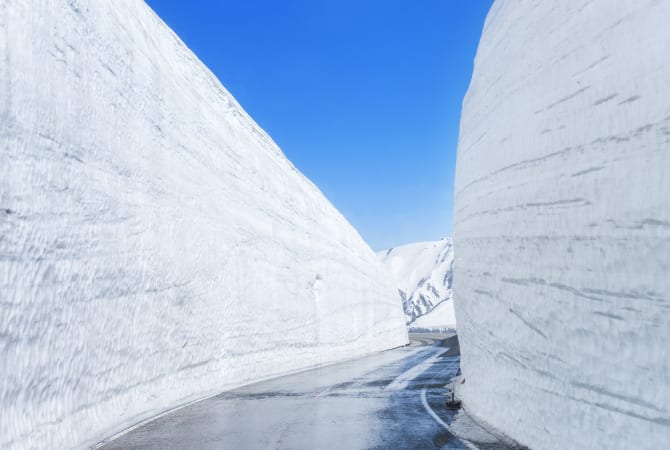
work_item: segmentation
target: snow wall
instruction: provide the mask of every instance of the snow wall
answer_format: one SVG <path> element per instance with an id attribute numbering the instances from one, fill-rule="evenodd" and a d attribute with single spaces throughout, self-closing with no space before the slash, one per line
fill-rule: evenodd
<path id="1" fill-rule="evenodd" d="M 532 449 L 666 449 L 670 440 L 670 175 L 670 27 L 670 1 L 587 0 L 555 1 L 512 0 L 495 2 L 486 21 L 462 115 L 455 193 L 455 252 L 454 292 L 465 382 L 461 391 L 467 410 Z"/>
<path id="2" fill-rule="evenodd" d="M 175 405 L 237 385 L 281 373 L 403 345 L 408 341 L 398 291 L 365 242 L 310 181 L 300 174 L 207 69 L 142 1 L 61 0 L 45 1 L 4 0 L 0 8 L 0 448 L 80 448 Z"/>

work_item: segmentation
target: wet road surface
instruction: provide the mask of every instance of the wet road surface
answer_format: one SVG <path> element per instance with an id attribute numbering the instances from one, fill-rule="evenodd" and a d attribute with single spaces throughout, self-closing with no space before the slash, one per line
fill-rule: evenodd
<path id="1" fill-rule="evenodd" d="M 419 334 L 410 336 L 412 345 L 345 362 L 297 373 L 232 390 L 184 407 L 137 427 L 100 447 L 105 450 L 122 449 L 196 449 L 200 450 L 221 449 L 450 449 L 477 448 L 484 450 L 515 448 L 478 426 L 464 411 L 447 410 L 445 401 L 451 382 L 458 375 L 460 357 L 457 336 Z"/>

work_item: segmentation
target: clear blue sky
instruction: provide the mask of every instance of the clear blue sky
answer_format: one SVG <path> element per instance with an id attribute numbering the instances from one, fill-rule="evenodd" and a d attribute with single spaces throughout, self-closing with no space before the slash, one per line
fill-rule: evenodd
<path id="1" fill-rule="evenodd" d="M 484 20 L 493 0 L 281 0 L 191 0 L 150 0 L 146 1 L 214 73 L 254 119 L 271 135 L 294 165 L 310 178 L 359 231 L 373 249 L 379 250 L 404 243 L 436 239 L 451 234 L 454 166 L 461 104 L 471 76 L 473 60 Z"/>

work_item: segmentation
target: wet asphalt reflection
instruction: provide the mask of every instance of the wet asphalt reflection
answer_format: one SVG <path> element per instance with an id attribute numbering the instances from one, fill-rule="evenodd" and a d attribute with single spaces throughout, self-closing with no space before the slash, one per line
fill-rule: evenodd
<path id="1" fill-rule="evenodd" d="M 417 334 L 410 336 L 412 345 L 337 364 L 309 370 L 235 389 L 190 405 L 137 427 L 103 446 L 104 450 L 121 449 L 179 449 L 352 449 L 450 449 L 479 448 L 484 450 L 512 448 L 472 421 L 463 410 L 448 410 L 445 404 L 453 380 L 459 373 L 460 356 L 457 335 Z"/>

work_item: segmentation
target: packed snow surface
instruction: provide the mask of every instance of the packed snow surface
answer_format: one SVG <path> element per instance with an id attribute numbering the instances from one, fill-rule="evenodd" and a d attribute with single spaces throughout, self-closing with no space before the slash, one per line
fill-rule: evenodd
<path id="1" fill-rule="evenodd" d="M 439 303 L 431 310 L 427 313 L 418 317 L 412 322 L 409 325 L 410 331 L 429 331 L 442 332 L 450 330 L 456 330 L 456 322 L 453 302 L 453 298 Z"/>
<path id="2" fill-rule="evenodd" d="M 467 410 L 533 449 L 661 449 L 670 444 L 670 212 L 670 26 L 670 1 L 573 0 L 569 1 L 519 0 L 496 1 L 488 16 L 476 58 L 473 79 L 464 102 L 455 185 L 455 242 L 454 291 L 465 382 L 461 390 Z"/>
<path id="3" fill-rule="evenodd" d="M 131 424 L 182 403 L 252 380 L 406 344 L 407 335 L 397 290 L 369 247 L 312 183 L 301 175 L 215 78 L 153 12 L 141 0 L 69 0 L 43 1 L 5 0 L 0 3 L 0 449 L 85 447 Z"/>
<path id="4" fill-rule="evenodd" d="M 444 238 L 438 241 L 421 242 L 404 245 L 377 253 L 380 259 L 395 280 L 401 297 L 408 325 L 416 327 L 443 328 L 455 328 L 456 324 L 453 309 L 452 286 L 453 247 L 451 238 Z"/>

